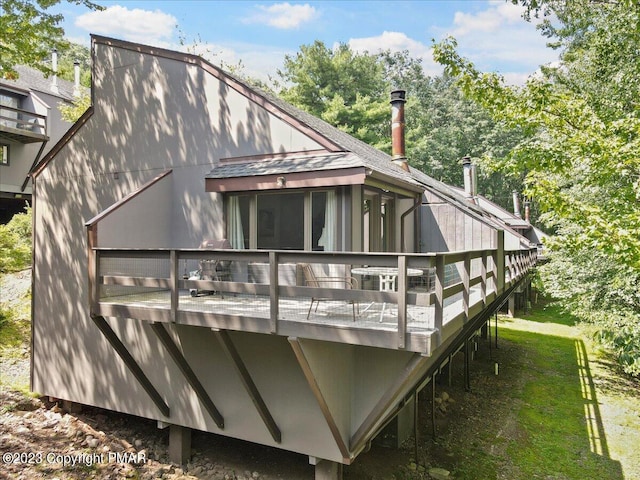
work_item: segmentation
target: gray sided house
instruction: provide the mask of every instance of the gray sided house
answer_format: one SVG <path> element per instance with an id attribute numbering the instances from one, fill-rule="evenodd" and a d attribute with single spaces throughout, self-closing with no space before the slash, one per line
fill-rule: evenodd
<path id="1" fill-rule="evenodd" d="M 26 202 L 31 200 L 32 189 L 29 175 L 32 168 L 42 159 L 64 134 L 72 124 L 62 119 L 59 104 L 70 105 L 80 87 L 55 76 L 45 78 L 41 72 L 27 66 L 17 66 L 18 78 L 14 80 L 0 78 L 0 222 L 7 222 L 14 213 L 22 211 Z"/>
<path id="2" fill-rule="evenodd" d="M 394 429 L 400 442 L 409 429 L 413 398 L 521 281 L 535 261 L 535 248 L 511 247 L 508 233 L 472 209 L 463 198 L 451 199 L 446 187 L 407 166 L 401 142 L 395 139 L 403 122 L 403 97 L 393 100 L 394 157 L 386 155 L 315 118 L 249 86 L 196 56 L 102 37 L 93 36 L 93 105 L 44 159 L 34 175 L 34 251 L 32 389 L 48 396 L 154 419 L 171 429 L 169 451 L 178 462 L 188 457 L 191 428 L 307 454 L 319 477 L 339 478 L 342 464 L 351 464 L 384 427 Z M 456 215 L 440 215 L 437 211 L 446 202 L 455 206 Z"/>

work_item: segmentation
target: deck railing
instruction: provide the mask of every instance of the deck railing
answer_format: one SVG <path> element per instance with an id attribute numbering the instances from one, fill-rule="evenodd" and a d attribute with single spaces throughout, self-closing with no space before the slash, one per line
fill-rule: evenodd
<path id="1" fill-rule="evenodd" d="M 46 121 L 48 117 L 36 113 L 25 110 L 4 105 L 0 105 L 0 130 L 8 130 L 17 134 L 29 136 L 37 135 L 41 136 L 45 136 L 47 131 Z"/>
<path id="2" fill-rule="evenodd" d="M 481 311 L 507 287 L 522 278 L 536 262 L 536 250 L 504 251 L 499 241 L 499 248 L 458 252 L 414 254 L 327 252 L 173 249 L 126 249 L 92 248 L 90 252 L 90 309 L 92 315 L 110 316 L 275 334 L 301 336 L 327 329 L 368 329 L 393 328 L 395 335 L 395 348 L 405 349 L 413 332 L 428 333 L 436 338 L 428 343 L 431 349 L 443 340 L 443 332 L 448 324 L 464 322 Z M 344 284 L 309 286 L 302 275 L 301 264 L 308 264 L 330 276 L 354 276 L 358 280 L 355 288 L 345 289 Z M 218 278 L 201 279 L 193 275 L 202 260 L 214 260 L 231 262 L 231 275 Z M 396 289 L 382 289 L 375 275 L 355 275 L 352 269 L 362 267 L 389 267 L 397 271 Z M 309 308 L 312 297 L 332 305 L 329 310 L 323 305 L 319 313 Z M 352 314 L 352 303 L 356 303 L 365 313 Z M 199 297 L 202 291 L 218 293 L 212 297 Z M 192 298 L 190 291 L 198 295 Z"/>

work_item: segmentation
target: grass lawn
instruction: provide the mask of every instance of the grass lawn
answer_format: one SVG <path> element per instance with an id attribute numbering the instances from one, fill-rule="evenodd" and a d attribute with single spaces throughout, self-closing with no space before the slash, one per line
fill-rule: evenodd
<path id="1" fill-rule="evenodd" d="M 513 363 L 504 367 L 518 372 L 521 377 L 521 387 L 505 393 L 506 399 L 516 407 L 516 428 L 507 445 L 507 468 L 513 478 L 532 479 L 640 479 L 640 394 L 638 384 L 621 375 L 615 366 L 593 346 L 583 330 L 575 325 L 573 319 L 552 305 L 533 309 L 529 315 L 513 319 L 503 317 L 499 323 L 499 346 L 520 351 L 512 359 Z M 499 358 L 502 352 L 498 350 L 495 355 Z"/>

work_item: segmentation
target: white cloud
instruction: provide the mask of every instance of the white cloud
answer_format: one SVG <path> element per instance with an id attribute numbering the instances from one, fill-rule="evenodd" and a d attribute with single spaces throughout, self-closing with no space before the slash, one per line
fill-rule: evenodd
<path id="1" fill-rule="evenodd" d="M 474 14 L 460 12 L 456 12 L 454 16 L 454 22 L 455 28 L 452 33 L 455 36 L 463 36 L 474 32 L 493 33 L 507 25 L 512 26 L 516 26 L 525 21 L 521 18 L 522 10 L 518 5 L 507 3 L 501 3 L 488 9 Z"/>
<path id="2" fill-rule="evenodd" d="M 116 4 L 102 11 L 92 11 L 79 16 L 75 21 L 75 25 L 92 33 L 112 36 L 136 42 L 158 46 L 167 47 L 178 20 L 173 16 L 158 10 L 153 11 L 140 9 L 130 9 Z"/>
<path id="3" fill-rule="evenodd" d="M 392 52 L 398 52 L 407 50 L 412 58 L 419 58 L 423 60 L 422 64 L 426 75 L 437 75 L 442 72 L 442 68 L 433 61 L 431 47 L 409 37 L 405 33 L 399 32 L 390 32 L 384 31 L 381 35 L 373 37 L 357 38 L 350 39 L 348 43 L 352 50 L 362 53 L 366 51 L 373 53 L 389 50 Z"/>
<path id="4" fill-rule="evenodd" d="M 292 5 L 287 2 L 264 6 L 260 5 L 256 7 L 260 10 L 244 20 L 244 23 L 256 23 L 263 24 L 280 29 L 297 29 L 303 24 L 308 22 L 318 17 L 319 13 L 314 7 L 308 4 L 298 4 Z"/>
<path id="5" fill-rule="evenodd" d="M 490 69 L 499 71 L 508 83 L 521 84 L 542 65 L 555 61 L 559 54 L 546 46 L 547 40 L 536 28 L 535 23 L 529 23 L 522 18 L 523 6 L 505 2 L 490 2 L 487 9 L 473 13 L 456 12 L 451 27 L 447 29 L 438 29 L 443 36 L 451 35 L 457 39 L 460 53 L 471 60 L 481 71 Z"/>

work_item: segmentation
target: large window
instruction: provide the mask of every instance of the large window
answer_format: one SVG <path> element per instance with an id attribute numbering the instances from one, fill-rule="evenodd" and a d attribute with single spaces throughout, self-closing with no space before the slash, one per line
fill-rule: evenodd
<path id="1" fill-rule="evenodd" d="M 234 248 L 271 249 L 333 251 L 337 249 L 337 236 L 338 226 L 336 193 L 332 190 L 277 193 L 263 193 L 247 195 L 230 195 L 227 199 L 227 231 L 229 240 Z"/>

